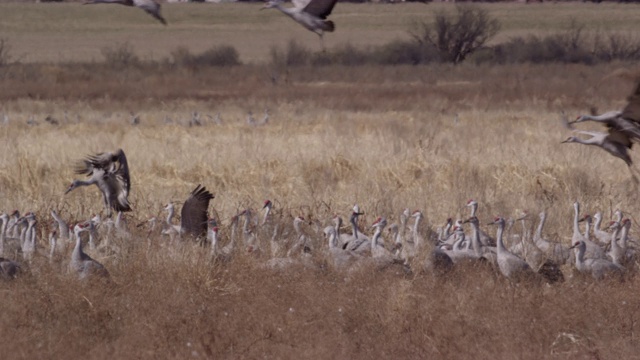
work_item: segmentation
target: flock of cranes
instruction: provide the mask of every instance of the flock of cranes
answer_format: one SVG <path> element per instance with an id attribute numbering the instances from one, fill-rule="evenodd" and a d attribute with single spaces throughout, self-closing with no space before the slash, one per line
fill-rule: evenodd
<path id="1" fill-rule="evenodd" d="M 293 0 L 293 7 L 286 7 L 282 5 L 283 0 L 269 0 L 262 9 L 276 8 L 307 29 L 315 33 L 319 36 L 322 46 L 324 49 L 323 38 L 324 32 L 333 32 L 335 29 L 335 24 L 327 18 L 331 13 L 338 0 Z M 161 6 L 159 2 L 155 0 L 89 0 L 83 4 L 118 4 L 128 6 L 134 6 L 143 10 L 165 25 L 168 23 L 161 14 Z"/>
<path id="2" fill-rule="evenodd" d="M 571 246 L 544 238 L 546 212 L 542 212 L 535 232 L 531 234 L 526 222 L 531 220 L 526 213 L 514 219 L 495 217 L 488 225 L 495 226 L 495 231 L 484 232 L 481 228 L 477 201 L 471 200 L 465 205 L 470 209 L 468 218 L 454 221 L 450 217 L 441 228 L 424 233 L 421 226 L 424 217 L 422 212 L 406 209 L 399 214 L 398 223 L 390 224 L 385 216 L 378 217 L 370 226 L 372 234 L 368 237 L 360 219 L 365 214 L 356 204 L 349 214 L 349 232 L 344 231 L 342 218 L 338 215 L 324 222 L 296 215 L 289 224 L 282 210 L 274 215 L 274 203 L 268 200 L 263 203 L 261 216 L 248 207 L 231 217 L 228 238 L 220 238 L 221 220 L 209 217 L 208 211 L 213 194 L 199 184 L 182 204 L 180 224 L 174 224 L 175 204 L 169 203 L 164 208 L 168 216 L 163 222 L 154 217 L 139 225 L 148 227 L 147 240 L 162 241 L 169 247 L 193 243 L 209 248 L 208 253 L 213 261 L 227 262 L 238 256 L 250 256 L 262 261 L 264 268 L 282 270 L 297 266 L 317 269 L 329 266 L 339 271 L 352 271 L 367 263 L 380 271 L 391 268 L 404 273 L 422 271 L 442 275 L 462 263 L 488 264 L 512 282 L 527 279 L 551 283 L 565 279 L 560 266 L 570 266 L 597 279 L 621 275 L 634 269 L 636 261 L 636 241 L 629 237 L 630 222 L 618 210 L 605 230 L 601 227 L 603 220 L 601 213 L 581 216 L 579 202 L 574 203 L 573 232 Z M 81 279 L 110 276 L 106 267 L 91 256 L 106 252 L 118 255 L 119 250 L 111 241 L 114 237 L 128 242 L 145 235 L 130 232 L 124 220 L 122 213 L 133 210 L 128 199 L 131 181 L 125 151 L 120 150 L 88 156 L 77 164 L 75 173 L 87 175 L 89 181 L 74 180 L 66 193 L 80 186 L 95 185 L 101 192 L 107 217 L 103 220 L 99 215 L 70 225 L 55 211 L 50 212 L 54 222 L 50 227 L 48 252 L 38 240 L 37 216 L 32 211 L 20 216 L 19 211 L 0 214 L 0 274 L 7 279 L 15 278 L 39 257 L 47 257 L 52 263 L 67 263 L 69 271 Z M 522 232 L 516 235 L 512 230 L 517 222 L 522 223 Z M 580 222 L 585 222 L 585 231 L 580 230 Z M 84 249 L 86 243 L 89 247 L 88 254 Z"/>

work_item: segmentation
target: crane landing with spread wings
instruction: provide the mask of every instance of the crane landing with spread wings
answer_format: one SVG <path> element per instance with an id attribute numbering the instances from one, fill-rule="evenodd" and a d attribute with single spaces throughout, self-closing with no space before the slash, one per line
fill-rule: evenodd
<path id="1" fill-rule="evenodd" d="M 88 186 L 94 184 L 99 188 L 102 193 L 105 207 L 107 212 L 107 216 L 110 217 L 112 209 L 118 212 L 132 211 L 128 199 L 131 184 L 127 160 L 123 150 L 120 149 L 113 153 L 107 152 L 89 156 L 79 162 L 74 172 L 79 175 L 86 175 L 90 178 L 86 181 L 82 180 L 74 180 L 67 189 L 65 195 L 78 187 L 83 186 Z"/>

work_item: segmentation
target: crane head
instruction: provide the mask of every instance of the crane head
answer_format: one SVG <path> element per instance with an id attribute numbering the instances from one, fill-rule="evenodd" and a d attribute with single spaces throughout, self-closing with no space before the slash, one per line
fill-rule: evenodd
<path id="1" fill-rule="evenodd" d="M 473 216 L 463 221 L 462 223 L 473 223 L 478 224 L 479 222 L 478 218 L 475 216 Z"/>
<path id="2" fill-rule="evenodd" d="M 269 0 L 271 1 L 267 1 L 263 7 L 260 10 L 268 9 L 276 7 L 282 2 L 278 0 Z"/>
<path id="3" fill-rule="evenodd" d="M 501 216 L 496 216 L 493 221 L 493 222 L 488 223 L 487 225 L 503 225 L 504 227 L 505 222 L 504 218 L 500 217 Z"/>
<path id="4" fill-rule="evenodd" d="M 387 221 L 386 218 L 382 217 L 378 217 L 374 223 L 373 222 L 372 227 L 378 227 L 382 229 L 383 228 L 387 225 Z"/>
<path id="5" fill-rule="evenodd" d="M 575 243 L 568 249 L 572 249 L 577 248 L 579 249 L 583 247 L 586 247 L 586 243 L 583 241 L 579 241 Z"/>
<path id="6" fill-rule="evenodd" d="M 72 191 L 73 190 L 78 186 L 78 181 L 76 180 L 74 180 L 68 187 L 66 191 L 65 190 L 65 195 Z"/>
<path id="7" fill-rule="evenodd" d="M 571 136 L 569 137 L 560 143 L 569 143 L 576 142 L 576 138 L 575 136 Z"/>
<path id="8" fill-rule="evenodd" d="M 479 203 L 473 199 L 469 199 L 466 206 L 468 207 L 475 206 Z"/>
<path id="9" fill-rule="evenodd" d="M 264 201 L 263 210 L 264 208 L 268 208 L 270 209 L 273 205 L 271 201 L 272 200 L 266 200 Z"/>
<path id="10" fill-rule="evenodd" d="M 581 222 L 586 221 L 588 222 L 591 222 L 591 216 L 589 214 L 585 214 L 582 218 L 577 221 Z"/>

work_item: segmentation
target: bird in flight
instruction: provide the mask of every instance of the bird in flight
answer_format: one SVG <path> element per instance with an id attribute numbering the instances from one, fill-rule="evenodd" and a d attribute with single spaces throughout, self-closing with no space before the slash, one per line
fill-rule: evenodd
<path id="1" fill-rule="evenodd" d="M 286 7 L 282 6 L 282 0 L 269 0 L 261 10 L 266 9 L 275 8 L 287 15 L 307 29 L 317 34 L 320 38 L 322 47 L 324 50 L 323 36 L 325 32 L 333 32 L 335 29 L 335 25 L 332 20 L 327 20 L 338 0 L 293 0 L 294 7 Z"/>

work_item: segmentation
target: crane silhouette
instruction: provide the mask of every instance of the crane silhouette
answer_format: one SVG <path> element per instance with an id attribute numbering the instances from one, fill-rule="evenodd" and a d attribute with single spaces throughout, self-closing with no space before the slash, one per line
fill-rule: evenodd
<path id="1" fill-rule="evenodd" d="M 307 29 L 315 33 L 319 36 L 323 50 L 324 46 L 323 38 L 324 32 L 332 32 L 336 29 L 332 20 L 326 20 L 331 13 L 338 0 L 293 0 L 294 7 L 286 7 L 282 6 L 282 0 L 272 0 L 267 2 L 261 10 L 275 8 L 287 15 Z"/>

